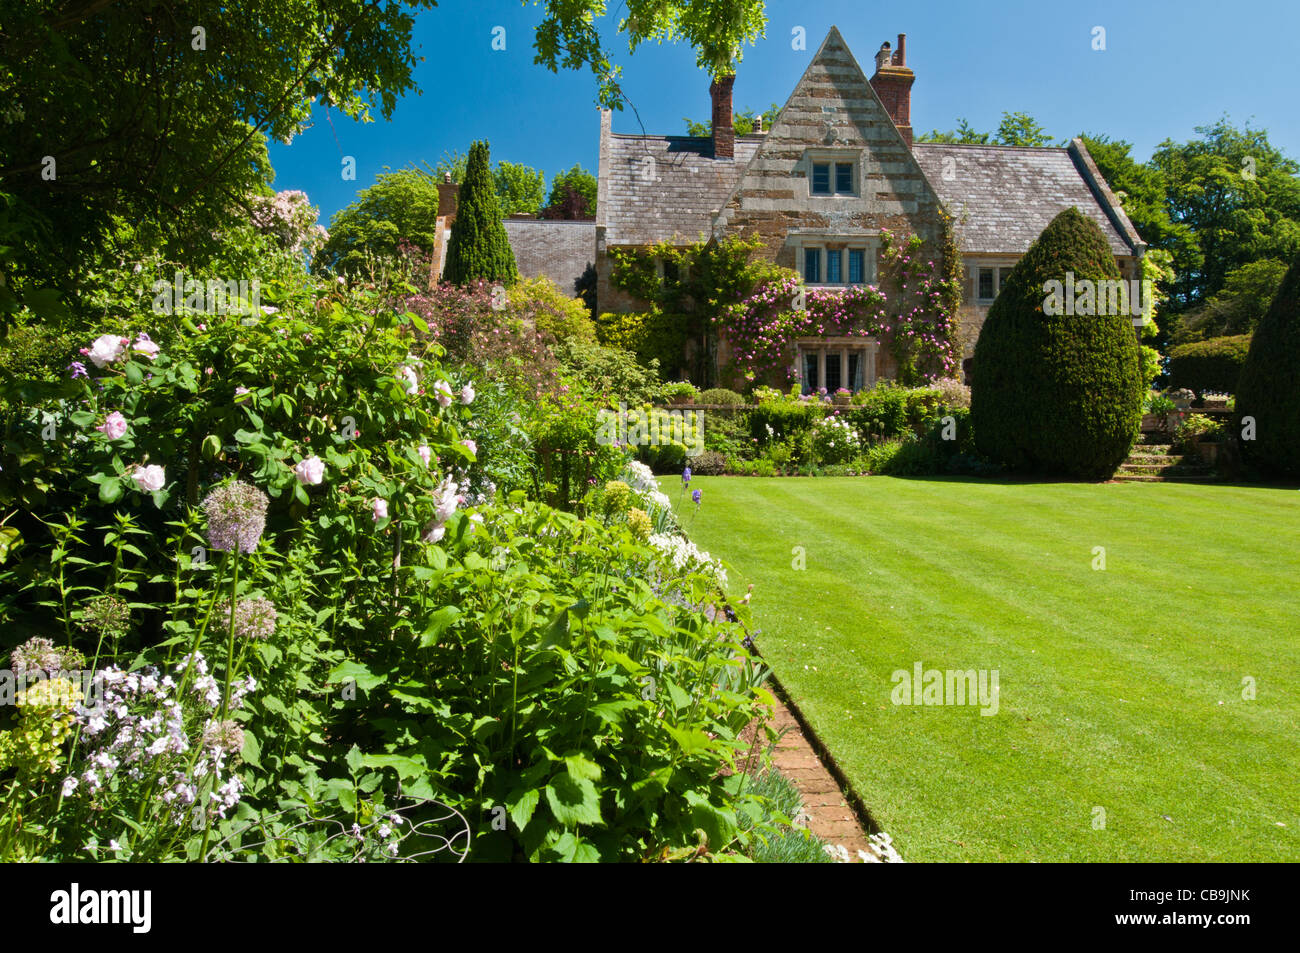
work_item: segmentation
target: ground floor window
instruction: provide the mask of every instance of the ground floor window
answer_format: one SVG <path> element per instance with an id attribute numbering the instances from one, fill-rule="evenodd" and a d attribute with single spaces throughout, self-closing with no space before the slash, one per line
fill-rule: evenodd
<path id="1" fill-rule="evenodd" d="M 830 395 L 842 388 L 854 392 L 871 387 L 875 382 L 874 364 L 876 345 L 875 339 L 857 338 L 834 338 L 830 339 L 807 339 L 798 343 L 798 361 L 796 365 L 800 372 L 802 393 L 809 394 L 823 390 Z"/>

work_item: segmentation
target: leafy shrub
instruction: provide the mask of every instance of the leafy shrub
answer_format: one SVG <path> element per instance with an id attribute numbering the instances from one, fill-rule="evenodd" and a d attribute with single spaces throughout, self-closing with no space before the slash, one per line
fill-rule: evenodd
<path id="1" fill-rule="evenodd" d="M 762 402 L 749 412 L 749 424 L 751 436 L 760 448 L 773 441 L 779 442 L 810 430 L 814 423 L 822 417 L 824 412 L 820 404 L 784 400 Z"/>
<path id="2" fill-rule="evenodd" d="M 1256 329 L 1236 393 L 1234 430 L 1241 435 L 1243 417 L 1253 417 L 1255 426 L 1255 440 L 1241 440 L 1243 456 L 1252 463 L 1274 472 L 1292 475 L 1300 474 L 1300 261 L 1299 257 L 1288 271 L 1271 305 Z"/>
<path id="3" fill-rule="evenodd" d="M 678 374 L 685 364 L 685 348 L 690 336 L 687 316 L 654 310 L 642 313 L 604 313 L 597 320 L 597 332 L 601 343 L 633 352 L 642 364 L 654 363 L 666 373 Z"/>
<path id="4" fill-rule="evenodd" d="M 596 328 L 582 299 L 568 296 L 544 275 L 530 279 L 521 279 L 508 292 L 509 309 L 529 323 L 549 341 L 562 341 L 574 338 L 595 342 Z"/>
<path id="5" fill-rule="evenodd" d="M 1225 429 L 1223 423 L 1202 414 L 1190 414 L 1178 427 L 1174 435 L 1174 445 L 1177 452 L 1190 452 L 1197 442 L 1198 438 L 1217 442 L 1225 435 Z"/>
<path id="6" fill-rule="evenodd" d="M 553 353 L 565 375 L 570 387 L 581 386 L 584 391 L 599 400 L 614 404 L 624 400 L 629 406 L 658 401 L 661 388 L 657 363 L 643 366 L 638 363 L 635 355 L 629 351 L 604 346 L 580 339 L 569 339 L 554 346 Z"/>
<path id="7" fill-rule="evenodd" d="M 702 476 L 718 476 L 726 472 L 726 459 L 723 454 L 712 451 L 705 451 L 688 460 L 693 472 Z"/>
<path id="8" fill-rule="evenodd" d="M 854 458 L 861 450 L 861 441 L 855 429 L 845 418 L 833 415 L 817 421 L 812 430 L 812 449 L 814 458 L 818 463 L 833 464 L 844 463 Z"/>
<path id="9" fill-rule="evenodd" d="M 1172 386 L 1189 388 L 1201 396 L 1207 392 L 1232 393 L 1236 391 L 1251 343 L 1251 334 L 1211 339 L 1179 346 L 1171 350 L 1169 360 L 1169 378 Z"/>
<path id="10" fill-rule="evenodd" d="M 1049 315 L 1044 312 L 1044 291 L 1055 281 L 1058 289 L 1071 272 L 1076 280 L 1119 280 L 1115 259 L 1098 225 L 1072 207 L 1055 217 L 1011 272 L 982 327 L 975 354 L 971 411 L 976 441 L 982 453 L 1015 469 L 1065 473 L 1090 478 L 1110 476 L 1127 456 L 1138 430 L 1143 386 L 1140 374 L 1138 346 L 1130 319 L 1123 315 Z"/>
<path id="11" fill-rule="evenodd" d="M 471 145 L 465 175 L 458 194 L 457 212 L 447 247 L 444 280 L 455 285 L 466 285 L 478 282 L 513 284 L 518 277 L 516 264 L 508 236 L 503 225 L 495 186 L 489 168 L 488 146 L 486 142 L 476 142 Z"/>
<path id="12" fill-rule="evenodd" d="M 695 401 L 699 395 L 698 389 L 688 381 L 677 381 L 664 384 L 661 389 L 662 398 L 670 400 L 679 397 L 683 397 L 690 401 Z"/>
<path id="13" fill-rule="evenodd" d="M 741 777 L 748 784 L 743 789 L 757 798 L 763 812 L 757 822 L 742 814 L 741 822 L 743 827 L 755 829 L 755 835 L 749 851 L 750 857 L 757 863 L 834 863 L 820 840 L 805 828 L 796 827 L 792 824 L 804 809 L 803 801 L 793 783 L 773 767 L 752 777 Z M 763 830 L 763 821 L 772 826 L 770 831 Z"/>
<path id="14" fill-rule="evenodd" d="M 742 406 L 746 404 L 745 398 L 737 392 L 724 388 L 712 388 L 702 392 L 699 396 L 699 403 L 707 405 L 717 405 Z"/>

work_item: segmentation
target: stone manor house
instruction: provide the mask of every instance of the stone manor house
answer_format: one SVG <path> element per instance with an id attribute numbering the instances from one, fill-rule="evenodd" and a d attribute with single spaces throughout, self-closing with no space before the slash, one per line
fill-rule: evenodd
<path id="1" fill-rule="evenodd" d="M 738 137 L 733 130 L 732 77 L 711 85 L 713 129 L 711 137 L 628 135 L 613 132 L 610 111 L 601 112 L 596 222 L 507 221 L 522 275 L 549 274 L 567 292 L 588 264 L 594 264 L 599 311 L 645 310 L 646 305 L 610 285 L 611 249 L 643 249 L 665 240 L 687 245 L 706 237 L 759 236 L 767 258 L 801 273 L 807 285 L 832 287 L 874 282 L 880 230 L 917 235 L 937 245 L 941 235 L 941 209 L 951 216 L 962 257 L 963 299 L 959 319 L 963 357 L 970 358 L 985 315 L 1011 267 L 1059 212 L 1073 205 L 1100 225 L 1125 279 L 1139 278 L 1138 263 L 1146 248 L 1079 139 L 1060 149 L 913 142 L 909 98 L 915 75 L 907 65 L 905 34 L 880 48 L 869 80 L 837 29 L 833 26 L 769 129 Z M 868 337 L 800 339 L 790 364 L 801 371 L 805 389 L 865 388 L 894 374 L 892 356 Z"/>

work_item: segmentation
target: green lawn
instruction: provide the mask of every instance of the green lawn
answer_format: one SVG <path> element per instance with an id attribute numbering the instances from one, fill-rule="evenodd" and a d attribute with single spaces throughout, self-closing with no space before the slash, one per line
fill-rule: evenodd
<path id="1" fill-rule="evenodd" d="M 751 583 L 758 647 L 907 860 L 1168 861 L 1300 860 L 1300 491 L 1283 489 L 1167 484 L 1005 483 L 961 480 L 696 478 L 705 498 L 697 514 L 687 501 L 682 520 L 696 543 L 727 562 L 734 596 Z M 983 717 L 978 707 L 894 705 L 892 672 L 925 668 L 998 670 L 998 713 Z M 1105 570 L 1093 569 L 1097 546 L 1105 547 Z M 1256 698 L 1243 699 L 1245 677 L 1254 678 Z M 791 568 L 802 546 L 807 569 Z"/>

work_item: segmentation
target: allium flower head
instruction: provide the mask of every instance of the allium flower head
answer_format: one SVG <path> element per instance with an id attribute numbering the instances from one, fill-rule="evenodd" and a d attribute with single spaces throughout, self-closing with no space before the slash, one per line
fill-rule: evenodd
<path id="1" fill-rule="evenodd" d="M 237 638 L 250 639 L 265 639 L 273 635 L 276 626 L 277 614 L 274 603 L 267 599 L 259 597 L 238 600 L 235 606 L 234 615 L 234 633 Z M 229 623 L 231 613 L 229 599 L 219 606 L 219 621 L 224 625 Z"/>
<path id="2" fill-rule="evenodd" d="M 32 670 L 55 672 L 79 668 L 86 661 L 81 653 L 73 649 L 63 649 L 56 647 L 50 639 L 35 636 L 11 651 L 10 667 L 16 673 Z"/>
<path id="3" fill-rule="evenodd" d="M 261 490 L 240 480 L 209 493 L 202 503 L 208 522 L 207 537 L 212 548 L 218 551 L 235 551 L 250 553 L 254 551 L 264 531 L 268 498 Z"/>

